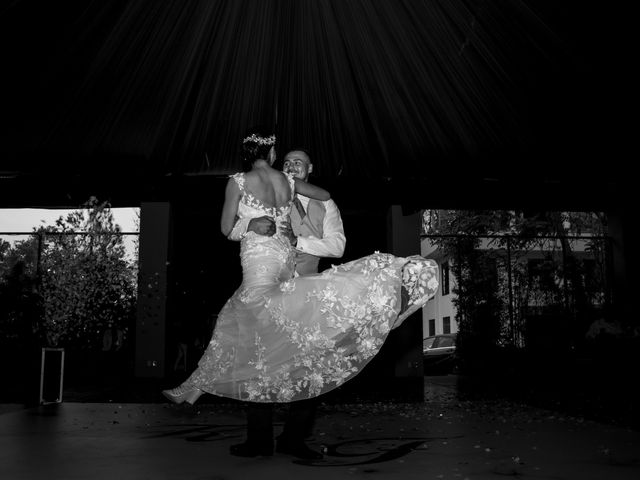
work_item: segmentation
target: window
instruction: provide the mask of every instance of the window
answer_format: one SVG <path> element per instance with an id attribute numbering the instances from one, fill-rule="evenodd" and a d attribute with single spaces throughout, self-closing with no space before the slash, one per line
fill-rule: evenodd
<path id="1" fill-rule="evenodd" d="M 451 347 L 455 346 L 455 337 L 440 336 L 436 338 L 434 342 L 431 346 L 431 348 L 442 348 Z"/>
<path id="2" fill-rule="evenodd" d="M 442 264 L 441 272 L 441 276 L 442 294 L 444 296 L 449 294 L 449 265 L 448 261 Z"/>
<path id="3" fill-rule="evenodd" d="M 445 316 L 444 318 L 443 316 L 443 333 L 447 334 L 450 333 L 451 333 L 451 323 L 450 318 L 449 316 Z"/>
<path id="4" fill-rule="evenodd" d="M 428 322 L 428 335 L 431 336 L 435 335 L 435 319 L 430 319 Z"/>
<path id="5" fill-rule="evenodd" d="M 433 336 L 432 336 L 423 340 L 423 350 L 425 350 L 431 348 L 435 341 L 437 337 Z"/>

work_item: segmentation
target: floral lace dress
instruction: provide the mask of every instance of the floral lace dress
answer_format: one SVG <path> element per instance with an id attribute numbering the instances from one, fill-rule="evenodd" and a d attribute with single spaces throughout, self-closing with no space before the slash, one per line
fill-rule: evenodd
<path id="1" fill-rule="evenodd" d="M 279 209 L 265 206 L 244 187 L 244 173 L 232 175 L 242 192 L 238 213 L 240 217 L 259 217 L 268 214 L 276 219 L 277 230 L 274 236 L 268 237 L 248 232 L 241 243 L 242 284 L 220 311 L 212 338 L 196 369 L 182 385 L 188 388 L 195 387 L 215 395 L 253 402 L 289 402 L 314 397 L 330 391 L 357 375 L 381 348 L 390 331 L 433 296 L 437 288 L 437 267 L 434 261 L 417 256 L 404 258 L 377 252 L 369 256 L 337 266 L 318 274 L 294 277 L 294 251 L 286 238 L 280 234 L 280 225 L 287 221 L 293 203 Z M 294 179 L 289 177 L 293 200 Z"/>

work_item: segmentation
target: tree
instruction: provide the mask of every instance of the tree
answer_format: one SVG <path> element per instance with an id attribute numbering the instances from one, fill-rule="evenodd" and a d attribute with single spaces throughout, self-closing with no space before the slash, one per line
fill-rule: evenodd
<path id="1" fill-rule="evenodd" d="M 440 257 L 451 260 L 455 280 L 452 290 L 458 318 L 457 352 L 460 360 L 460 368 L 466 371 L 482 368 L 481 362 L 488 361 L 501 342 L 501 314 L 502 306 L 498 292 L 498 280 L 496 268 L 498 261 L 496 250 L 481 249 L 481 238 L 492 234 L 504 221 L 499 211 L 455 211 L 441 210 L 425 212 L 425 231 L 432 236 L 429 241 L 438 246 Z"/>
<path id="2" fill-rule="evenodd" d="M 38 328 L 38 324 L 42 316 L 41 311 L 42 302 L 37 287 L 37 275 L 38 237 L 31 236 L 23 240 L 18 240 L 14 244 L 4 241 L 0 242 L 0 347 L 4 351 L 23 349 L 34 342 L 34 335 Z"/>
<path id="3" fill-rule="evenodd" d="M 44 318 L 40 330 L 49 345 L 62 345 L 75 348 L 92 349 L 101 345 L 103 332 L 112 328 L 118 329 L 126 334 L 135 315 L 136 295 L 137 290 L 135 265 L 130 264 L 127 260 L 120 228 L 115 222 L 107 202 L 100 202 L 92 197 L 81 209 L 70 213 L 66 218 L 60 217 L 53 226 L 42 227 L 36 232 L 43 237 L 40 271 L 40 291 L 43 301 Z"/>
<path id="4" fill-rule="evenodd" d="M 425 211 L 424 218 L 424 229 L 442 257 L 452 260 L 455 283 L 453 290 L 459 325 L 458 349 L 462 363 L 477 367 L 500 347 L 524 347 L 530 339 L 531 327 L 539 327 L 541 323 L 532 321 L 542 314 L 557 318 L 564 315 L 565 322 L 553 322 L 557 339 L 562 331 L 569 337 L 579 337 L 588 326 L 588 312 L 594 305 L 606 303 L 609 297 L 606 283 L 606 242 L 602 241 L 606 227 L 605 219 L 602 214 L 588 212 L 543 212 L 531 213 L 507 211 L 440 211 Z M 591 240 L 580 240 L 585 244 L 576 250 L 576 241 L 571 237 L 582 233 L 594 235 Z M 595 264 L 595 268 L 587 268 L 588 263 L 578 256 L 586 253 Z M 565 342 L 573 342 L 575 338 L 565 338 Z"/>
<path id="5" fill-rule="evenodd" d="M 101 348 L 104 332 L 111 328 L 125 334 L 134 320 L 137 297 L 137 258 L 127 258 L 120 227 L 116 225 L 108 203 L 92 198 L 79 209 L 57 220 L 55 224 L 34 229 L 34 234 L 25 240 L 15 242 L 13 246 L 7 242 L 0 242 L 0 333 L 4 339 L 17 345 L 26 342 L 35 335 L 42 345 L 87 349 Z"/>

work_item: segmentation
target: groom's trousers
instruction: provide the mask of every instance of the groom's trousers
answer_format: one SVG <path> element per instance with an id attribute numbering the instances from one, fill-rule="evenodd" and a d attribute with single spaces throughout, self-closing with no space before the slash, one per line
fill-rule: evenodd
<path id="1" fill-rule="evenodd" d="M 311 434 L 315 418 L 317 403 L 317 399 L 313 398 L 290 403 L 285 419 L 282 433 L 278 437 L 278 441 L 293 445 L 303 443 L 305 438 Z M 250 402 L 247 407 L 247 441 L 255 445 L 272 445 L 274 436 L 273 423 L 273 418 L 274 404 L 270 403 L 260 403 Z"/>

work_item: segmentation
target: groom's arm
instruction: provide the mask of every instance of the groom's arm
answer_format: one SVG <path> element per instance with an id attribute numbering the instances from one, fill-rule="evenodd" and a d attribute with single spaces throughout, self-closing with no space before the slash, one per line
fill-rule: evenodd
<path id="1" fill-rule="evenodd" d="M 323 221 L 323 237 L 319 238 L 312 236 L 298 236 L 296 246 L 299 251 L 320 257 L 329 258 L 339 258 L 343 256 L 346 243 L 343 224 L 339 210 L 337 206 L 333 200 L 329 200 L 324 203 L 326 211 Z"/>

